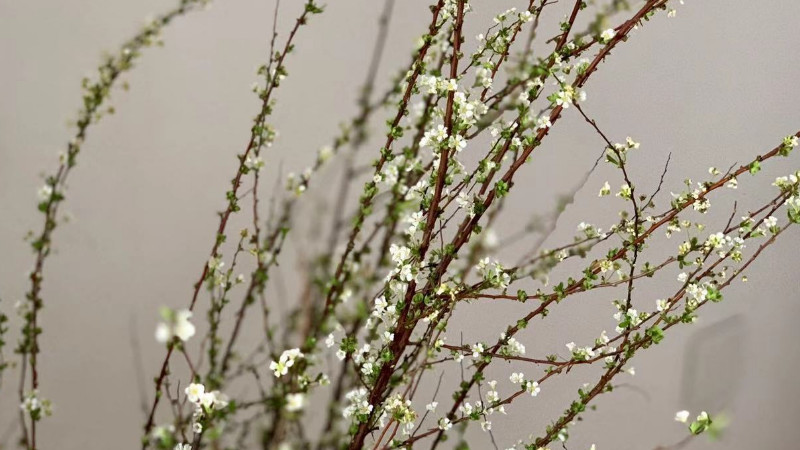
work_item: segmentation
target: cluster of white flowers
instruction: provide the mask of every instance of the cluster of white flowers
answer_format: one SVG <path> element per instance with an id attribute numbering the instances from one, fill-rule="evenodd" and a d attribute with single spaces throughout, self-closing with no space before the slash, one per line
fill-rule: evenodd
<path id="1" fill-rule="evenodd" d="M 380 296 L 375 299 L 372 316 L 379 319 L 383 322 L 391 325 L 394 324 L 397 318 L 397 311 L 395 305 L 388 302 L 384 296 Z"/>
<path id="2" fill-rule="evenodd" d="M 600 35 L 599 40 L 601 43 L 606 44 L 612 40 L 616 35 L 616 31 L 613 29 L 608 29 L 604 30 Z"/>
<path id="3" fill-rule="evenodd" d="M 595 355 L 595 353 L 592 346 L 578 347 L 574 342 L 570 342 L 566 344 L 567 349 L 570 351 L 572 359 L 578 361 L 584 361 L 593 358 Z"/>
<path id="4" fill-rule="evenodd" d="M 456 203 L 460 209 L 464 209 L 467 213 L 470 218 L 474 217 L 475 213 L 474 208 L 474 199 L 475 198 L 464 192 L 460 192 L 456 198 Z"/>
<path id="5" fill-rule="evenodd" d="M 40 202 L 46 202 L 50 200 L 54 191 L 52 186 L 49 184 L 44 184 L 37 192 L 37 196 Z"/>
<path id="6" fill-rule="evenodd" d="M 535 397 L 539 394 L 541 390 L 537 381 L 527 380 L 525 381 L 524 381 L 522 385 L 526 392 L 528 392 L 531 396 Z"/>
<path id="7" fill-rule="evenodd" d="M 467 96 L 462 92 L 456 92 L 454 95 L 454 102 L 456 118 L 462 125 L 468 126 L 472 126 L 487 112 L 488 108 L 484 103 L 478 100 L 468 100 Z M 457 149 L 460 151 L 463 147 Z"/>
<path id="8" fill-rule="evenodd" d="M 457 17 L 458 13 L 458 9 L 459 1 L 455 0 L 445 0 L 444 5 L 441 12 L 443 20 L 448 20 Z M 471 6 L 468 0 L 464 0 L 463 3 L 463 10 L 465 14 L 471 10 Z"/>
<path id="9" fill-rule="evenodd" d="M 547 115 L 540 115 L 542 116 L 538 116 L 535 120 L 535 128 L 537 131 L 541 130 L 548 129 L 553 126 L 549 116 Z"/>
<path id="10" fill-rule="evenodd" d="M 403 434 L 410 435 L 414 428 L 414 422 L 417 418 L 417 414 L 411 406 L 411 401 L 403 398 L 400 394 L 393 394 L 384 402 L 381 415 L 379 419 L 379 426 L 384 427 L 387 419 L 391 418 L 403 426 Z"/>
<path id="11" fill-rule="evenodd" d="M 610 339 L 607 335 L 605 330 L 603 330 L 598 338 L 595 339 L 595 348 L 594 353 L 597 354 L 606 355 L 604 360 L 607 365 L 613 364 L 615 359 L 613 355 L 617 350 L 617 348 L 613 346 L 609 346 Z"/>
<path id="12" fill-rule="evenodd" d="M 689 201 L 693 201 L 692 206 L 694 210 L 704 214 L 707 213 L 710 207 L 710 201 L 708 198 L 704 197 L 707 192 L 706 187 L 703 182 L 697 182 L 697 187 L 690 192 L 683 192 L 679 194 L 671 193 L 673 198 L 672 205 L 674 208 L 684 204 Z M 684 181 L 689 189 L 692 183 L 691 178 Z M 673 232 L 678 230 L 667 228 L 668 237 Z M 735 188 L 738 184 L 734 181 L 732 186 L 729 180 L 729 187 Z"/>
<path id="13" fill-rule="evenodd" d="M 493 21 L 497 24 L 501 24 L 505 22 L 509 17 L 514 16 L 516 15 L 517 9 L 518 8 L 512 7 L 504 12 L 496 15 L 493 19 Z"/>
<path id="14" fill-rule="evenodd" d="M 301 393 L 288 393 L 286 397 L 285 407 L 288 412 L 294 412 L 299 411 L 303 409 L 305 405 L 305 394 Z"/>
<path id="15" fill-rule="evenodd" d="M 725 244 L 725 240 L 726 236 L 721 232 L 717 232 L 709 236 L 704 245 L 705 245 L 706 249 L 717 249 L 721 248 Z"/>
<path id="16" fill-rule="evenodd" d="M 710 417 L 706 411 L 702 411 L 696 418 L 694 422 L 689 425 L 689 429 L 692 435 L 696 435 L 701 433 L 712 427 L 712 422 Z M 675 415 L 674 420 L 681 423 L 687 423 L 690 415 L 690 411 L 683 410 L 677 412 Z"/>
<path id="17" fill-rule="evenodd" d="M 258 172 L 265 166 L 265 163 L 261 157 L 252 155 L 250 155 L 246 158 L 245 165 L 246 168 L 253 171 Z"/>
<path id="18" fill-rule="evenodd" d="M 584 234 L 586 238 L 595 238 L 603 236 L 602 229 L 591 224 L 584 222 L 580 222 L 577 228 L 579 232 L 580 230 Z"/>
<path id="19" fill-rule="evenodd" d="M 175 426 L 171 424 L 167 425 L 161 425 L 154 427 L 151 433 L 151 438 L 159 442 L 166 442 L 171 439 L 175 432 Z"/>
<path id="20" fill-rule="evenodd" d="M 441 123 L 435 128 L 433 128 L 426 131 L 420 141 L 420 145 L 423 147 L 438 147 L 439 145 L 447 140 L 449 136 L 445 127 Z"/>
<path id="21" fill-rule="evenodd" d="M 396 244 L 392 244 L 390 248 L 390 253 L 392 260 L 396 265 L 395 269 L 389 274 L 389 278 L 396 277 L 405 282 L 410 282 L 414 277 L 414 269 L 411 263 L 410 265 L 411 253 L 411 249 L 404 246 L 400 246 Z"/>
<path id="22" fill-rule="evenodd" d="M 514 338 L 512 337 L 507 340 L 506 344 L 502 346 L 500 350 L 500 354 L 506 356 L 521 356 L 525 354 L 526 350 L 525 346 Z"/>
<path id="23" fill-rule="evenodd" d="M 768 216 L 770 217 L 765 218 L 763 222 L 764 226 L 773 233 L 777 232 L 777 224 L 778 220 L 777 218 L 773 216 Z"/>
<path id="24" fill-rule="evenodd" d="M 187 309 L 176 311 L 166 307 L 161 309 L 161 314 L 163 321 L 158 324 L 156 328 L 155 335 L 156 340 L 161 343 L 167 343 L 172 341 L 175 337 L 185 342 L 195 334 L 195 326 L 189 320 L 193 313 Z"/>
<path id="25" fill-rule="evenodd" d="M 465 416 L 471 416 L 474 414 L 482 414 L 485 410 L 484 404 L 481 400 L 477 400 L 474 404 L 464 401 L 459 407 L 459 411 Z"/>
<path id="26" fill-rule="evenodd" d="M 295 173 L 291 172 L 287 175 L 286 182 L 286 190 L 293 193 L 297 196 L 301 195 L 306 191 L 308 183 L 312 174 L 313 170 L 310 168 L 306 168 L 299 176 Z"/>
<path id="27" fill-rule="evenodd" d="M 607 259 L 603 259 L 598 261 L 597 263 L 598 269 L 599 267 L 601 273 L 606 273 L 614 270 L 619 266 L 614 261 Z"/>
<path id="28" fill-rule="evenodd" d="M 493 62 L 488 61 L 476 69 L 476 82 L 484 88 L 491 89 L 493 81 L 492 75 L 492 71 L 494 66 Z"/>
<path id="29" fill-rule="evenodd" d="M 209 416 L 215 411 L 225 409 L 229 403 L 228 397 L 217 390 L 206 392 L 204 384 L 192 383 L 183 390 L 188 401 L 194 405 L 195 409 L 193 413 L 192 428 L 195 433 L 202 433 L 203 429 L 203 420 Z"/>
<path id="30" fill-rule="evenodd" d="M 510 283 L 511 279 L 510 276 L 502 265 L 497 260 L 491 260 L 487 257 L 478 262 L 477 268 L 478 272 L 489 285 L 501 289 L 506 289 Z"/>
<path id="31" fill-rule="evenodd" d="M 598 194 L 599 198 L 600 197 L 606 196 L 611 194 L 611 189 L 610 184 L 606 181 L 601 188 Z"/>
<path id="32" fill-rule="evenodd" d="M 626 183 L 622 185 L 621 186 L 620 190 L 616 195 L 616 196 L 627 200 L 630 200 L 632 196 L 632 189 L 630 185 Z"/>
<path id="33" fill-rule="evenodd" d="M 718 256 L 724 257 L 730 253 L 735 262 L 741 260 L 741 250 L 746 247 L 743 238 L 739 237 L 734 237 L 728 236 L 721 232 L 717 232 L 710 235 L 703 244 L 706 251 L 717 251 Z M 767 226 L 768 230 L 770 227 L 768 224 Z M 686 247 L 681 248 L 686 250 Z M 765 219 L 765 225 L 767 222 Z"/>
<path id="34" fill-rule="evenodd" d="M 285 349 L 277 361 L 271 361 L 269 368 L 273 373 L 275 377 L 280 377 L 287 374 L 290 368 L 295 364 L 296 360 L 304 357 L 304 354 L 297 348 L 286 350 Z"/>
<path id="35" fill-rule="evenodd" d="M 682 423 L 686 423 L 690 414 L 690 412 L 686 410 L 681 410 L 683 411 L 678 411 L 675 416 L 675 420 Z"/>
<path id="36" fill-rule="evenodd" d="M 694 310 L 699 304 L 704 302 L 707 300 L 717 301 L 719 293 L 715 285 L 711 282 L 704 282 L 702 283 L 689 283 L 686 287 L 686 291 L 687 297 L 686 302 L 688 310 Z"/>
<path id="37" fill-rule="evenodd" d="M 500 397 L 497 389 L 497 380 L 492 380 L 487 383 L 490 389 L 486 394 L 487 403 L 491 404 L 490 405 L 500 401 Z"/>
<path id="38" fill-rule="evenodd" d="M 778 187 L 782 191 L 787 191 L 791 189 L 797 185 L 800 178 L 800 172 L 786 176 L 777 177 L 772 185 Z"/>
<path id="39" fill-rule="evenodd" d="M 39 395 L 38 390 L 32 390 L 25 395 L 20 407 L 24 411 L 33 417 L 37 420 L 44 416 L 48 416 L 52 415 L 52 403 L 47 399 L 40 398 Z"/>
<path id="40" fill-rule="evenodd" d="M 618 311 L 612 316 L 618 323 L 615 330 L 618 334 L 629 328 L 638 326 L 642 321 L 642 317 L 636 309 L 632 308 L 626 309 L 624 303 L 618 301 L 614 301 L 614 304 Z"/>
<path id="41" fill-rule="evenodd" d="M 569 108 L 572 103 L 576 100 L 580 102 L 585 101 L 586 97 L 585 91 L 580 91 L 576 93 L 574 87 L 570 85 L 564 85 L 559 91 L 555 93 L 554 100 L 556 105 L 561 107 L 565 109 Z"/>
<path id="42" fill-rule="evenodd" d="M 483 343 L 476 343 L 471 346 L 470 349 L 472 353 L 472 358 L 477 359 L 481 358 L 485 350 L 485 347 Z"/>
<path id="43" fill-rule="evenodd" d="M 349 404 L 343 411 L 343 417 L 347 418 L 363 416 L 370 414 L 372 411 L 373 407 L 368 400 L 368 390 L 362 387 L 348 392 L 345 397 Z"/>
<path id="44" fill-rule="evenodd" d="M 458 88 L 458 84 L 456 79 L 452 79 L 433 76 L 435 75 L 422 75 L 420 78 L 419 85 L 425 94 L 433 95 L 447 93 L 445 92 L 456 91 Z"/>
<path id="45" fill-rule="evenodd" d="M 352 356 L 353 360 L 356 365 L 360 365 L 360 371 L 362 375 L 368 379 L 380 368 L 380 364 L 377 355 L 372 353 L 372 346 L 366 342 L 360 349 L 355 351 Z M 383 337 L 385 342 L 390 341 L 394 338 L 393 334 L 390 332 L 385 332 Z M 373 327 L 370 324 L 368 328 Z M 390 308 L 394 308 L 393 304 Z"/>
<path id="46" fill-rule="evenodd" d="M 377 185 L 381 185 L 387 188 L 397 187 L 406 200 L 410 201 L 418 197 L 420 190 L 425 188 L 425 185 L 420 185 L 410 188 L 403 183 L 398 184 L 401 174 L 407 174 L 417 167 L 421 166 L 421 161 L 418 157 L 409 159 L 404 155 L 397 155 L 391 161 L 387 161 L 380 172 L 374 175 L 373 180 Z"/>
<path id="47" fill-rule="evenodd" d="M 227 274 L 222 270 L 225 264 L 221 257 L 213 256 L 209 258 L 207 263 L 208 271 L 208 275 L 213 285 L 223 288 L 227 286 Z"/>

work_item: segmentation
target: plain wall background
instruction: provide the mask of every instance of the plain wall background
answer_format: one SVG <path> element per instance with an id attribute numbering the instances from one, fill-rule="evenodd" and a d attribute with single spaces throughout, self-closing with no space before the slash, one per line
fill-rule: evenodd
<path id="1" fill-rule="evenodd" d="M 92 127 L 69 186 L 65 207 L 76 219 L 55 232 L 55 251 L 46 268 L 42 371 L 43 395 L 55 401 L 55 415 L 41 423 L 42 449 L 137 448 L 142 422 L 132 336 L 140 341 L 148 392 L 164 350 L 151 339 L 159 305 L 183 307 L 211 244 L 216 217 L 258 104 L 248 86 L 256 79 L 255 68 L 264 60 L 271 27 L 273 1 L 220 0 L 207 12 L 193 13 L 166 28 L 164 49 L 149 49 L 129 76 L 131 91 L 113 93 L 117 114 Z M 672 162 L 665 190 L 680 190 L 682 178 L 702 179 L 710 165 L 725 168 L 769 149 L 800 126 L 797 85 L 800 3 L 788 1 L 687 1 L 673 20 L 661 15 L 617 49 L 588 84 L 586 109 L 618 141 L 631 134 L 643 145 L 633 163 L 636 176 L 652 184 L 670 151 Z M 800 389 L 795 376 L 800 365 L 796 266 L 800 235 L 795 228 L 766 253 L 750 273 L 751 282 L 728 289 L 725 302 L 704 311 L 698 325 L 678 329 L 659 346 L 634 361 L 638 376 L 624 380 L 629 388 L 598 399 L 599 410 L 573 429 L 569 448 L 649 449 L 681 440 L 686 430 L 671 420 L 677 409 L 727 409 L 734 422 L 721 444 L 696 438 L 687 448 L 794 449 L 800 439 Z M 167 10 L 174 2 L 103 0 L 23 1 L 0 0 L 0 286 L 1 308 L 8 313 L 27 288 L 25 274 L 34 260 L 22 235 L 41 226 L 35 203 L 42 170 L 51 171 L 71 132 L 65 125 L 80 104 L 80 78 L 97 66 L 102 49 L 114 49 L 137 28 L 147 14 Z M 355 99 L 369 60 L 382 2 L 375 0 L 334 0 L 299 35 L 273 121 L 281 135 L 267 161 L 273 170 L 298 171 L 313 161 L 314 155 L 356 111 Z M 511 231 L 534 212 L 549 212 L 555 194 L 565 191 L 585 172 L 602 144 L 572 109 L 547 138 L 509 204 Z M 611 329 L 609 299 L 601 295 L 566 307 L 528 337 L 527 348 L 563 350 L 564 342 L 595 337 L 603 327 Z M 378 90 L 407 62 L 415 37 L 422 33 L 429 17 L 424 1 L 397 0 Z M 495 420 L 496 435 L 520 438 L 539 431 L 549 415 L 539 410 L 561 411 L 580 381 L 551 387 L 533 402 L 511 407 L 508 420 Z M 562 218 L 552 242 L 562 242 L 583 219 L 607 228 L 615 215 L 596 199 L 596 189 L 608 178 L 616 188 L 621 182 L 609 168 L 601 168 Z M 771 180 L 800 167 L 797 154 L 740 183 L 739 197 L 744 209 L 768 198 Z M 474 333 L 470 340 L 492 335 L 509 317 L 477 305 L 461 319 Z M 15 371 L 10 370 L 0 393 L 0 433 L 16 424 L 17 410 Z M 520 2 L 473 1 L 473 19 L 484 28 L 492 14 Z M 642 291 L 645 306 L 658 297 L 659 286 L 674 286 L 673 280 L 663 280 Z M 296 14 L 300 1 L 283 1 L 282 30 Z M 733 196 L 718 202 L 717 216 L 727 216 Z M 569 1 L 545 13 L 550 21 L 560 18 Z M 333 170 L 320 178 L 322 191 L 336 179 Z M 486 448 L 489 442 L 479 433 L 474 448 Z M 292 265 L 283 264 L 291 293 Z M 17 328 L 11 328 L 8 351 L 15 345 Z M 583 328 L 601 317 L 597 330 Z"/>

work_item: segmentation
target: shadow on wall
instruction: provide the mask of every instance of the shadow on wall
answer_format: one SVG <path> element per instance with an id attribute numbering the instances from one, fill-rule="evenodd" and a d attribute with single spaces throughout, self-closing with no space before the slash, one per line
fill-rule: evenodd
<path id="1" fill-rule="evenodd" d="M 715 411 L 730 414 L 733 409 L 735 400 L 740 391 L 745 369 L 742 357 L 742 351 L 747 339 L 746 319 L 741 315 L 735 315 L 731 317 L 700 329 L 690 337 L 684 356 L 684 370 L 681 386 L 681 404 L 691 411 Z"/>

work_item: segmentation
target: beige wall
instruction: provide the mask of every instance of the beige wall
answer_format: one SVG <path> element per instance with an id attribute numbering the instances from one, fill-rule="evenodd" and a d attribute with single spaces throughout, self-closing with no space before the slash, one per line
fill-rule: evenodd
<path id="1" fill-rule="evenodd" d="M 149 50 L 129 79 L 132 91 L 115 94 L 117 113 L 92 130 L 68 190 L 66 208 L 76 220 L 56 232 L 57 250 L 46 271 L 42 374 L 43 394 L 56 402 L 56 414 L 41 424 L 43 449 L 136 448 L 142 420 L 131 339 L 138 338 L 148 381 L 164 351 L 151 339 L 159 305 L 183 306 L 210 245 L 216 215 L 257 106 L 249 87 L 265 52 L 272 11 L 272 1 L 220 0 L 209 10 L 178 21 L 166 31 L 166 48 Z M 708 166 L 727 167 L 774 146 L 779 138 L 800 128 L 798 1 L 689 1 L 669 21 L 662 15 L 618 49 L 589 84 L 586 108 L 618 141 L 630 134 L 642 142 L 642 154 L 633 161 L 638 179 L 651 188 L 669 151 L 673 154 L 667 189 L 678 190 L 683 177 L 702 178 Z M 603 450 L 648 449 L 680 440 L 685 431 L 671 420 L 677 409 L 730 409 L 734 426 L 723 442 L 711 445 L 700 438 L 688 448 L 794 449 L 800 441 L 800 388 L 795 376 L 800 363 L 796 272 L 800 234 L 794 229 L 753 269 L 750 282 L 729 291 L 724 302 L 705 312 L 698 325 L 682 329 L 634 363 L 638 371 L 616 394 L 599 399 L 600 413 L 586 413 L 586 421 L 574 429 L 570 449 L 584 449 L 593 441 Z M 114 47 L 133 32 L 146 14 L 164 10 L 172 1 L 66 0 L 45 2 L 0 0 L 0 295 L 4 311 L 24 295 L 24 276 L 33 259 L 22 237 L 28 229 L 41 226 L 34 206 L 39 172 L 52 168 L 70 133 L 64 124 L 80 103 L 80 77 L 95 67 L 101 50 Z M 354 101 L 370 53 L 381 3 L 375 0 L 329 1 L 328 10 L 300 34 L 274 121 L 282 134 L 269 160 L 273 170 L 301 170 L 355 110 Z M 548 212 L 554 193 L 565 191 L 587 168 L 602 144 L 571 109 L 540 151 L 510 204 L 509 231 L 533 212 Z M 569 305 L 525 336 L 529 349 L 560 351 L 568 340 L 589 338 L 611 325 L 609 299 L 596 294 Z M 553 385 L 537 399 L 511 408 L 508 421 L 494 421 L 498 439 L 540 431 L 549 412 L 562 410 L 587 375 L 576 371 L 570 384 Z M 424 2 L 399 0 L 382 75 L 406 63 L 413 37 L 423 31 Z M 550 242 L 564 240 L 583 219 L 606 227 L 615 218 L 595 198 L 596 188 L 606 179 L 621 183 L 610 170 L 601 169 L 561 220 L 564 229 Z M 740 182 L 743 210 L 768 196 L 770 179 L 799 167 L 797 153 L 783 167 Z M 474 306 L 459 320 L 472 325 L 464 340 L 496 335 L 506 312 Z M 9 375 L 0 394 L 0 434 L 16 417 L 15 379 Z M 639 294 L 646 306 L 674 282 L 670 279 L 649 284 Z M 487 1 L 473 1 L 481 18 L 501 7 Z M 291 265 L 283 265 L 287 291 L 295 293 Z M 732 196 L 714 203 L 720 216 L 727 216 Z M 285 26 L 300 1 L 284 1 Z M 561 2 L 548 16 L 559 19 L 567 2 Z M 487 448 L 486 436 L 476 435 L 474 448 Z M 329 174 L 321 179 L 323 189 L 335 179 Z"/>

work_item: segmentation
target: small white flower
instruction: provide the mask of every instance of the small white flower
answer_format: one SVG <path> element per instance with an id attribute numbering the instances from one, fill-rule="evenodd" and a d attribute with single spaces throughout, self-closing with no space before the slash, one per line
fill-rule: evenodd
<path id="1" fill-rule="evenodd" d="M 304 406 L 305 402 L 305 398 L 304 394 L 300 393 L 291 393 L 286 396 L 286 410 L 290 412 L 294 412 L 302 410 Z"/>
<path id="2" fill-rule="evenodd" d="M 540 391 L 539 383 L 535 381 L 529 381 L 525 383 L 525 390 L 531 394 L 531 396 L 537 396 Z"/>
<path id="3" fill-rule="evenodd" d="M 518 373 L 512 373 L 509 379 L 510 379 L 511 383 L 516 384 L 522 383 L 524 380 L 524 374 L 520 372 Z"/>
<path id="4" fill-rule="evenodd" d="M 539 116 L 536 120 L 536 129 L 539 130 L 546 129 L 552 127 L 552 124 L 548 115 L 541 115 L 543 116 Z"/>
<path id="5" fill-rule="evenodd" d="M 178 443 L 174 448 L 174 450 L 192 450 L 192 445 L 189 443 Z"/>
<path id="6" fill-rule="evenodd" d="M 45 202 L 50 200 L 51 196 L 52 196 L 53 190 L 52 186 L 46 184 L 39 189 L 37 193 L 38 197 L 41 202 Z"/>
<path id="7" fill-rule="evenodd" d="M 319 149 L 318 154 L 318 159 L 323 163 L 330 159 L 333 155 L 334 154 L 333 149 L 329 146 L 324 146 Z"/>
<path id="8" fill-rule="evenodd" d="M 610 184 L 606 181 L 600 190 L 598 196 L 601 197 L 605 196 L 610 195 L 611 191 L 611 189 Z"/>
<path id="9" fill-rule="evenodd" d="M 290 367 L 294 365 L 296 359 L 304 357 L 303 353 L 301 353 L 299 349 L 295 348 L 296 349 L 285 350 L 281 355 L 278 361 L 272 361 L 269 367 L 273 372 L 276 377 L 279 377 L 287 374 Z"/>
<path id="10" fill-rule="evenodd" d="M 768 218 L 764 219 L 764 224 L 769 230 L 777 225 L 777 218 L 773 216 L 769 216 Z"/>
<path id="11" fill-rule="evenodd" d="M 155 335 L 156 340 L 161 343 L 166 343 L 170 341 L 175 337 L 185 342 L 195 334 L 195 326 L 188 320 L 192 317 L 192 312 L 188 310 L 175 311 L 167 308 L 163 308 L 161 313 L 164 321 L 157 325 Z"/>
<path id="12" fill-rule="evenodd" d="M 604 44 L 605 44 L 611 41 L 616 35 L 616 33 L 614 29 L 609 28 L 603 31 L 600 36 L 600 42 Z"/>
<path id="13" fill-rule="evenodd" d="M 462 135 L 456 135 L 455 136 L 451 136 L 448 140 L 449 147 L 454 149 L 458 152 L 460 152 L 467 146 L 467 142 Z"/>
<path id="14" fill-rule="evenodd" d="M 434 401 L 426 405 L 426 409 L 427 411 L 434 412 L 437 406 L 438 406 L 438 402 Z"/>
<path id="15" fill-rule="evenodd" d="M 327 337 L 325 341 L 325 344 L 327 348 L 331 348 L 334 344 L 335 342 L 333 333 L 330 333 Z"/>
<path id="16" fill-rule="evenodd" d="M 675 420 L 682 423 L 686 423 L 690 414 L 688 410 L 684 410 L 677 412 L 675 416 Z"/>
<path id="17" fill-rule="evenodd" d="M 213 392 L 208 392 L 201 394 L 199 400 L 199 404 L 205 409 L 210 409 L 213 407 L 216 400 L 216 394 Z"/>
<path id="18" fill-rule="evenodd" d="M 632 194 L 632 190 L 630 186 L 627 183 L 622 185 L 620 191 L 615 195 L 619 197 L 620 197 L 624 199 L 631 199 Z"/>
<path id="19" fill-rule="evenodd" d="M 245 167 L 250 170 L 258 172 L 263 168 L 265 164 L 263 160 L 259 157 L 251 155 L 247 157 L 245 163 Z"/>
<path id="20" fill-rule="evenodd" d="M 184 391 L 189 401 L 196 404 L 200 402 L 201 397 L 205 394 L 205 388 L 203 384 L 196 383 L 192 383 L 187 387 L 186 387 Z"/>
<path id="21" fill-rule="evenodd" d="M 214 257 L 213 256 L 209 258 L 207 265 L 209 270 L 213 272 L 213 271 L 217 271 L 222 269 L 223 266 L 224 268 L 225 263 L 220 259 L 222 258 Z"/>

